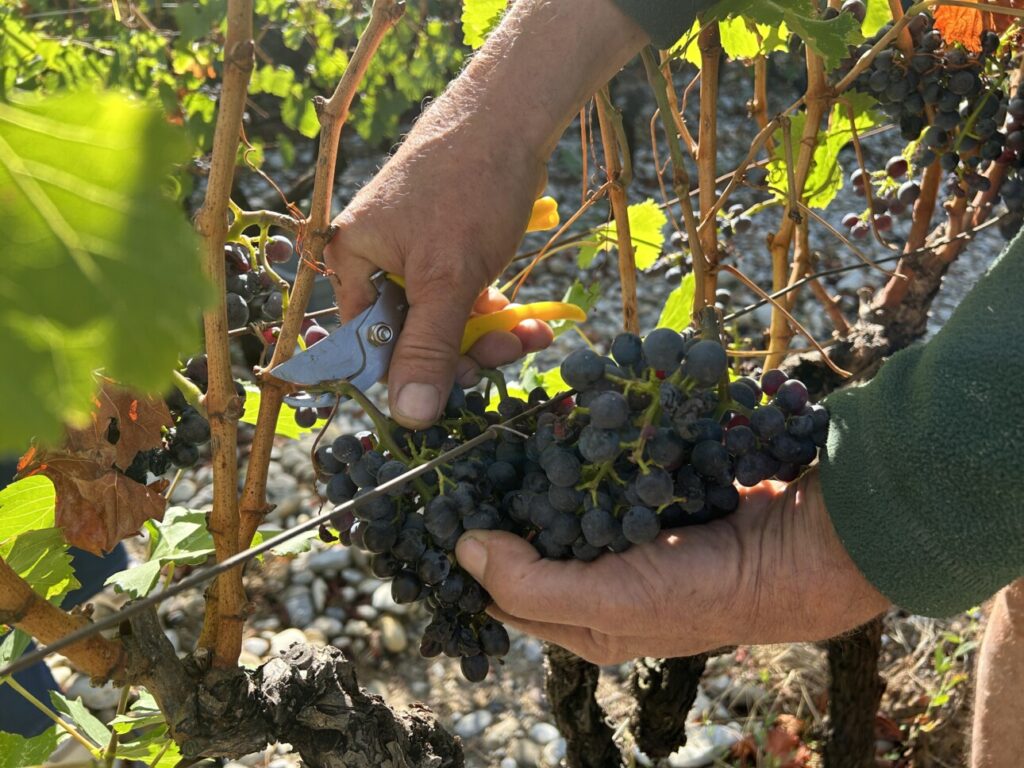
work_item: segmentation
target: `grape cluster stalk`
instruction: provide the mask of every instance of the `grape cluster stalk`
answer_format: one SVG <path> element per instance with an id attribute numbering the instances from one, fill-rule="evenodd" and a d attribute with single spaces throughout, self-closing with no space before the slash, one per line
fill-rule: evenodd
<path id="1" fill-rule="evenodd" d="M 375 432 L 343 435 L 314 451 L 314 466 L 328 502 L 339 506 L 471 440 L 492 425 L 513 422 L 488 441 L 417 479 L 369 499 L 354 512 L 342 510 L 331 520 L 343 543 L 369 552 L 373 574 L 391 581 L 392 596 L 397 603 L 424 602 L 431 616 L 420 645 L 422 655 L 458 657 L 465 678 L 477 683 L 510 648 L 506 629 L 484 612 L 491 597 L 454 559 L 454 547 L 465 530 L 504 530 L 527 539 L 544 558 L 588 560 L 653 542 L 662 530 L 707 523 L 734 512 L 741 500 L 737 485 L 752 486 L 771 478 L 790 482 L 815 460 L 828 432 L 828 411 L 809 402 L 806 386 L 776 369 L 765 372 L 758 381 L 745 377 L 730 381 L 726 353 L 720 341 L 660 328 L 643 337 L 625 333 L 614 339 L 609 357 L 584 348 L 573 352 L 561 364 L 561 377 L 575 392 L 550 399 L 541 387 L 524 399 L 509 395 L 500 376 L 495 408 L 479 390 L 452 389 L 440 422 L 424 430 L 409 431 L 375 414 Z M 546 402 L 548 407 L 535 412 L 531 407 Z"/>

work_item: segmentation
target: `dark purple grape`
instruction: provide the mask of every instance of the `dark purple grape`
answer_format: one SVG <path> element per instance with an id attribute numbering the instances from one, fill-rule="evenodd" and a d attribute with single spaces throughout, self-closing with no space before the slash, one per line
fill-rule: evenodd
<path id="1" fill-rule="evenodd" d="M 293 243 L 286 237 L 279 234 L 268 239 L 265 246 L 265 254 L 268 261 L 272 263 L 282 263 L 286 262 L 290 259 L 294 252 Z"/>

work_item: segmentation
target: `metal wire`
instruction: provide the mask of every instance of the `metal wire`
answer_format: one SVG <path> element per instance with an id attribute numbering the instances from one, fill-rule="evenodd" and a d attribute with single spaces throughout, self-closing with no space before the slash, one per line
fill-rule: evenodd
<path id="1" fill-rule="evenodd" d="M 233 568 L 237 567 L 307 531 L 317 528 L 338 514 L 358 509 L 371 499 L 386 493 L 408 481 L 447 463 L 483 443 L 496 438 L 500 432 L 515 432 L 509 425 L 555 405 L 574 393 L 567 391 L 536 405 L 501 423 L 489 426 L 479 435 L 423 464 L 412 468 L 405 473 L 374 488 L 363 495 L 335 507 L 331 510 L 284 531 L 254 547 L 235 554 L 221 562 L 198 571 L 160 592 L 130 603 L 115 613 L 87 625 L 45 646 L 26 654 L 0 669 L 0 680 L 25 669 L 57 652 L 103 631 L 117 626 L 128 617 L 157 605 L 167 599 L 204 583 Z"/>

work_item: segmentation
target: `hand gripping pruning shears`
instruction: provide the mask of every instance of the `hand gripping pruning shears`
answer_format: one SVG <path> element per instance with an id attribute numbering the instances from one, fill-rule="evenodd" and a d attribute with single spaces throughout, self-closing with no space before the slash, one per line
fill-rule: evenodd
<path id="1" fill-rule="evenodd" d="M 326 407 L 332 405 L 339 393 L 339 382 L 346 382 L 364 392 L 386 374 L 408 311 L 408 305 L 401 277 L 378 271 L 370 278 L 378 296 L 369 307 L 326 337 L 269 371 L 274 377 L 301 386 L 306 392 L 285 398 L 288 404 L 298 407 Z M 494 331 L 509 331 L 525 319 L 584 321 L 587 315 L 580 307 L 568 303 L 548 301 L 509 306 L 496 312 L 471 317 L 466 325 L 460 348 L 464 354 L 485 334 Z"/>

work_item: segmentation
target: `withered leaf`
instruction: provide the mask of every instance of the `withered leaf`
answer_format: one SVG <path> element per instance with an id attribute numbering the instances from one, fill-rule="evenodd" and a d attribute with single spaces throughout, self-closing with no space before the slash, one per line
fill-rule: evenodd
<path id="1" fill-rule="evenodd" d="M 161 493 L 166 487 L 166 481 L 158 481 L 148 487 L 129 478 L 119 471 L 129 468 L 137 453 L 161 447 L 163 428 L 173 424 L 167 405 L 159 399 L 141 397 L 118 387 L 113 382 L 106 381 L 97 396 L 90 426 L 79 429 L 68 429 L 64 446 L 56 449 L 32 447 L 19 462 L 19 476 L 44 474 L 54 483 L 56 494 L 55 518 L 70 544 L 98 555 L 113 549 L 120 540 L 136 532 L 147 519 L 162 519 L 167 504 Z"/>

